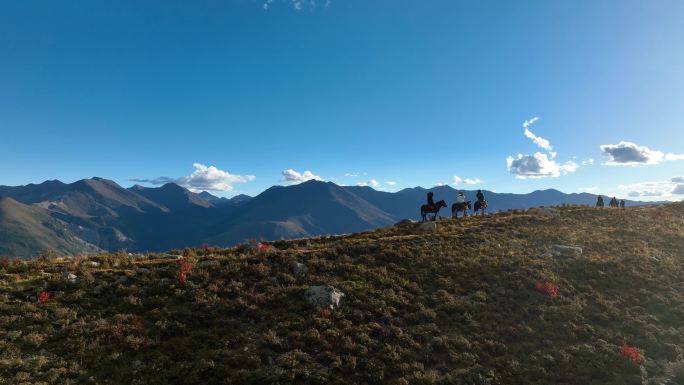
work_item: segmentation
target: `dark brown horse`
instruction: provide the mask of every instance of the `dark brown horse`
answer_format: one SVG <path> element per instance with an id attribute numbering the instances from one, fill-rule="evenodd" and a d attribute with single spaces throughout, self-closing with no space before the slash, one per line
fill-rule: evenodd
<path id="1" fill-rule="evenodd" d="M 477 215 L 477 212 L 480 211 L 483 216 L 485 211 L 485 210 L 488 206 L 487 201 L 483 200 L 479 201 L 476 201 L 474 207 L 474 215 Z"/>
<path id="2" fill-rule="evenodd" d="M 467 210 L 472 209 L 471 201 L 466 201 L 464 202 L 457 202 L 453 204 L 451 209 L 452 211 L 452 218 L 458 218 L 458 214 L 459 212 L 463 212 L 463 217 L 467 217 Z"/>
<path id="3" fill-rule="evenodd" d="M 428 214 L 434 214 L 433 218 L 432 216 L 432 221 L 436 220 L 439 210 L 443 207 L 447 207 L 447 205 L 444 200 L 440 200 L 433 205 L 422 205 L 421 208 L 421 214 L 423 223 L 427 219 L 429 219 Z"/>

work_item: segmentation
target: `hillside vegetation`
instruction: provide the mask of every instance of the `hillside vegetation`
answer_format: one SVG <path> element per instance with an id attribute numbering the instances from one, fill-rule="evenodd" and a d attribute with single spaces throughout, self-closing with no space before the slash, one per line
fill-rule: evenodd
<path id="1" fill-rule="evenodd" d="M 182 250 L 168 254 L 102 254 L 65 260 L 4 261 L 0 270 L 0 384 L 380 384 L 684 384 L 684 203 L 617 210 L 565 207 L 551 213 L 537 210 L 504 213 L 487 217 L 439 221 L 436 231 L 421 232 L 413 222 L 348 236 L 274 242 L 269 248 L 243 245 L 227 249 Z M 338 309 L 310 309 L 304 298 L 305 289 L 315 285 L 332 285 L 346 294 Z M 552 255 L 546 252 L 555 244 L 583 247 L 580 255 Z"/>

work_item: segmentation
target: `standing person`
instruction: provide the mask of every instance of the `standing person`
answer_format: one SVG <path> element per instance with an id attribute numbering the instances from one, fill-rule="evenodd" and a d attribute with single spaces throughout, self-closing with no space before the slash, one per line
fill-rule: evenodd
<path id="1" fill-rule="evenodd" d="M 427 205 L 431 207 L 434 207 L 433 194 L 433 192 L 428 192 L 427 195 Z"/>
<path id="2" fill-rule="evenodd" d="M 485 199 L 484 195 L 481 190 L 478 190 L 477 194 L 476 195 L 478 201 L 481 202 L 485 201 Z"/>
<path id="3" fill-rule="evenodd" d="M 465 203 L 465 198 L 464 193 L 462 190 L 458 195 L 456 199 L 456 203 Z"/>

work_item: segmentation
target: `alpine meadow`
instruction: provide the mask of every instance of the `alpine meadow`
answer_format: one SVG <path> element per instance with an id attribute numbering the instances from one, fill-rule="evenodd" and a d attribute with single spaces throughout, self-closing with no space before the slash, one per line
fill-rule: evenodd
<path id="1" fill-rule="evenodd" d="M 684 29 L 682 0 L 601 0 L 146 0 L 0 0 L 0 385 L 295 385 L 684 385 Z"/>

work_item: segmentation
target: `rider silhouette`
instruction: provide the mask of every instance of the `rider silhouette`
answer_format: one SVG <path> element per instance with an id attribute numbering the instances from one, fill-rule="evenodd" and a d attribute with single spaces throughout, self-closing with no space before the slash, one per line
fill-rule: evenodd
<path id="1" fill-rule="evenodd" d="M 456 199 L 456 203 L 465 203 L 465 197 L 464 192 L 460 191 Z"/>
<path id="2" fill-rule="evenodd" d="M 476 195 L 477 198 L 479 202 L 481 202 L 485 201 L 484 196 L 481 190 L 478 190 L 477 194 Z"/>
<path id="3" fill-rule="evenodd" d="M 427 202 L 428 206 L 434 207 L 433 194 L 433 192 L 428 192 L 427 195 Z"/>

